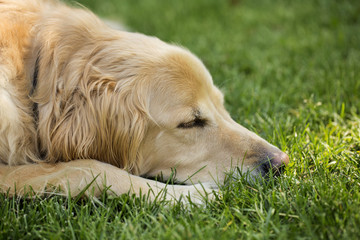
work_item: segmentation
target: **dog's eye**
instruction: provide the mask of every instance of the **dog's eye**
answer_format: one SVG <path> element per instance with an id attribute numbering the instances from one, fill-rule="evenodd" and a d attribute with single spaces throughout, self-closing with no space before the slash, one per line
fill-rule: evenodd
<path id="1" fill-rule="evenodd" d="M 206 120 L 198 118 L 193 119 L 195 120 L 186 123 L 182 123 L 177 126 L 178 128 L 182 128 L 186 129 L 189 128 L 198 127 L 203 128 L 206 124 Z"/>

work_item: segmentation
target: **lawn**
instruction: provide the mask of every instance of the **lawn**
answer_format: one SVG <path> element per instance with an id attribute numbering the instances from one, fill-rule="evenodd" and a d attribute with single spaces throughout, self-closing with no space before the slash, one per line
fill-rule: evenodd
<path id="1" fill-rule="evenodd" d="M 222 193 L 214 200 L 201 207 L 195 205 L 169 204 L 162 202 L 149 203 L 145 200 L 126 195 L 114 198 L 104 195 L 98 199 L 70 199 L 54 196 L 25 200 L 0 195 L 0 239 L 38 238 L 51 239 L 278 239 L 356 239 L 360 236 L 360 2 L 356 0 L 351 1 L 311 0 L 297 1 L 277 0 L 106 0 L 84 0 L 79 2 L 102 17 L 122 21 L 132 30 L 156 36 L 165 41 L 183 45 L 201 58 L 211 73 L 215 82 L 226 95 L 226 106 L 235 120 L 288 153 L 291 161 L 282 176 L 251 184 L 240 178 L 228 178 L 222 188 Z"/>

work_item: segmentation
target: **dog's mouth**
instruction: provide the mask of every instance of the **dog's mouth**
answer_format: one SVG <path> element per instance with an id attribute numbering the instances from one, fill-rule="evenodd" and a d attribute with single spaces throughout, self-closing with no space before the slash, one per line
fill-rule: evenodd
<path id="1" fill-rule="evenodd" d="M 258 172 L 259 171 L 263 177 L 267 178 L 271 176 L 280 176 L 284 171 L 286 166 L 287 165 L 283 164 L 279 166 L 273 166 L 270 161 L 268 161 L 263 163 L 257 168 L 259 168 Z"/>

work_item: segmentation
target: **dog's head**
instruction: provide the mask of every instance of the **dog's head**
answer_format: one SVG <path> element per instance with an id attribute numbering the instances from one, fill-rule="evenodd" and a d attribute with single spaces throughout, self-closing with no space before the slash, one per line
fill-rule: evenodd
<path id="1" fill-rule="evenodd" d="M 54 31 L 55 27 L 39 33 L 37 41 L 55 42 L 55 44 L 42 44 L 39 75 L 39 87 L 36 93 L 36 98 L 39 105 L 39 128 L 42 150 L 47 153 L 48 161 L 65 161 L 81 158 L 93 158 L 119 166 L 139 175 L 154 176 L 161 174 L 166 178 L 170 176 L 172 169 L 176 169 L 176 177 L 179 181 L 194 182 L 212 182 L 225 179 L 225 172 L 237 166 L 244 172 L 249 171 L 254 176 L 265 175 L 271 168 L 278 172 L 283 164 L 287 164 L 289 160 L 287 155 L 255 134 L 236 123 L 225 109 L 223 95 L 214 85 L 210 74 L 199 59 L 183 48 L 167 44 L 157 39 L 139 34 L 103 30 L 101 25 L 97 26 L 102 34 L 89 36 L 82 34 L 89 28 L 101 23 L 96 22 L 82 29 L 80 25 L 91 21 L 82 21 L 69 33 L 59 27 L 53 40 L 46 31 Z"/>
<path id="2" fill-rule="evenodd" d="M 160 174 L 166 178 L 172 174 L 174 168 L 178 181 L 210 183 L 214 181 L 222 181 L 225 177 L 225 173 L 233 168 L 238 167 L 244 172 L 249 172 L 251 176 L 266 175 L 271 168 L 276 173 L 280 173 L 282 167 L 289 162 L 288 156 L 277 148 L 255 134 L 234 121 L 224 107 L 224 97 L 220 90 L 214 85 L 211 75 L 200 60 L 186 50 L 176 47 L 169 49 L 153 67 L 149 73 L 147 81 L 149 86 L 147 96 L 148 116 L 147 130 L 139 150 L 142 156 L 138 164 L 141 175 L 154 176 Z"/>

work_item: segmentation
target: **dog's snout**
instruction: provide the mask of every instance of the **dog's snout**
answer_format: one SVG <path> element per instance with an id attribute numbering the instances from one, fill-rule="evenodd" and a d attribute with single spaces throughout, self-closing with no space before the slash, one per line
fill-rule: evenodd
<path id="1" fill-rule="evenodd" d="M 269 155 L 266 160 L 261 164 L 261 168 L 264 175 L 268 174 L 268 173 L 271 169 L 276 175 L 280 175 L 284 168 L 289 162 L 289 158 L 287 154 L 282 152 L 278 152 L 280 153 L 272 154 L 270 158 Z"/>

